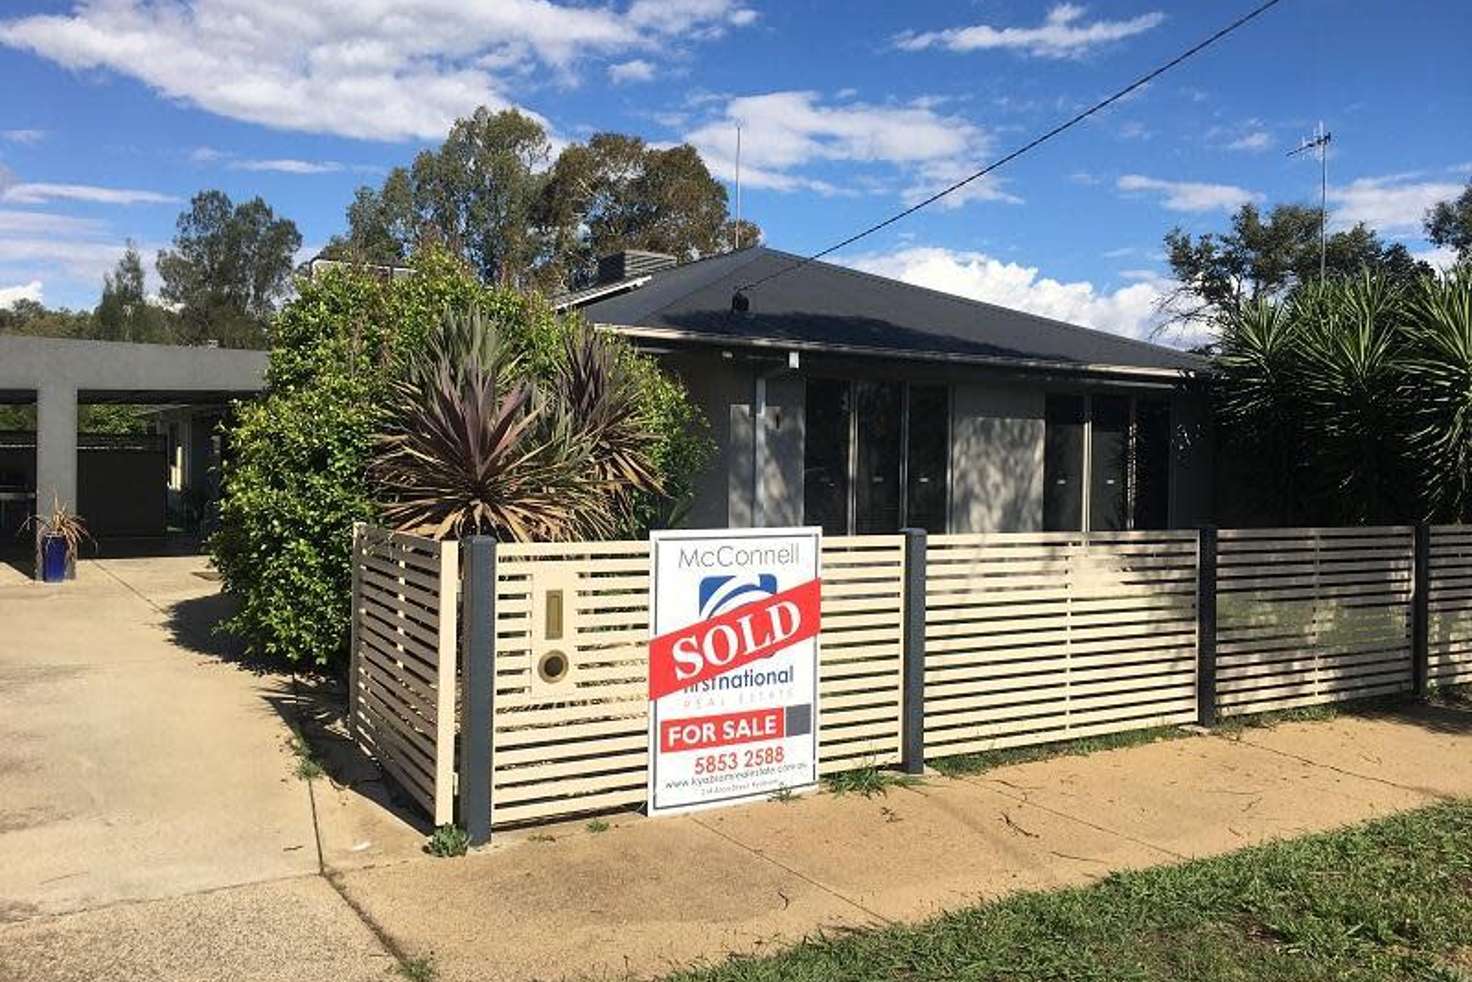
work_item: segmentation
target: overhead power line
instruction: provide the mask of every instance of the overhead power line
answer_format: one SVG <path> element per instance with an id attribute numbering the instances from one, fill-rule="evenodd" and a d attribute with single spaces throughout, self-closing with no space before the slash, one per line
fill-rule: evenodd
<path id="1" fill-rule="evenodd" d="M 733 309 L 746 309 L 744 293 L 833 253 L 909 216 L 981 178 L 1032 150 L 1120 100 L 1196 55 L 1283 1 L 1267 0 L 1261 4 L 1173 58 L 1116 92 L 977 171 L 899 212 L 819 252 L 809 255 L 739 288 L 733 298 Z"/>

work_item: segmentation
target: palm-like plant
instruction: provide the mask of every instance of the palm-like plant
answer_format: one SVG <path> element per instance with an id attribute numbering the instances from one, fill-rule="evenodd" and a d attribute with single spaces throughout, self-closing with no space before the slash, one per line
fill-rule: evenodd
<path id="1" fill-rule="evenodd" d="M 464 318 L 451 313 L 430 340 L 424 353 L 411 361 L 390 394 L 386 431 L 380 436 L 369 474 L 379 488 L 385 518 L 398 528 L 440 538 L 484 533 L 517 540 L 556 540 L 607 533 L 613 524 L 601 505 L 604 484 L 587 465 L 592 445 L 560 400 L 544 395 L 530 379 L 519 377 L 518 362 L 476 313 Z"/>
<path id="2" fill-rule="evenodd" d="M 1403 514 L 1407 489 L 1401 479 L 1404 469 L 1396 396 L 1402 380 L 1404 341 L 1397 325 L 1401 291 L 1383 277 L 1366 272 L 1357 277 L 1305 285 L 1292 300 L 1288 316 L 1299 324 L 1300 340 L 1294 383 L 1302 393 L 1303 426 L 1313 439 L 1311 477 L 1319 486 L 1319 498 L 1333 520 L 1351 523 L 1390 521 Z"/>
<path id="3" fill-rule="evenodd" d="M 1407 440 L 1418 464 L 1417 475 L 1424 494 L 1427 513 L 1441 520 L 1466 521 L 1472 518 L 1472 271 L 1464 268 L 1440 281 L 1425 280 L 1410 292 L 1403 309 L 1404 325 L 1408 341 L 1407 373 L 1399 393 L 1404 404 L 1409 405 Z"/>
<path id="4" fill-rule="evenodd" d="M 624 351 L 617 340 L 601 334 L 582 324 L 567 335 L 556 381 L 557 390 L 592 448 L 592 468 L 607 485 L 612 496 L 625 503 L 635 492 L 660 493 L 662 487 L 650 456 L 654 438 L 649 425 L 641 416 L 635 377 L 621 361 Z"/>
<path id="5" fill-rule="evenodd" d="M 1228 455 L 1252 471 L 1253 485 L 1273 498 L 1272 509 L 1284 520 L 1294 520 L 1304 468 L 1302 390 L 1298 379 L 1302 339 L 1302 322 L 1293 317 L 1290 306 L 1263 299 L 1245 301 L 1223 322 L 1217 360 L 1216 404 Z"/>

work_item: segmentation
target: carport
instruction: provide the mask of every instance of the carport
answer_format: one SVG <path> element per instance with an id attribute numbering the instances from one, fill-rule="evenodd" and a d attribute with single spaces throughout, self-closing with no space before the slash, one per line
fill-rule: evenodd
<path id="1" fill-rule="evenodd" d="M 37 405 L 34 499 L 37 511 L 46 511 L 54 499 L 71 509 L 77 506 L 78 441 L 77 410 L 79 403 L 175 405 L 221 404 L 262 391 L 268 355 L 264 352 L 211 348 L 12 336 L 0 336 L 0 403 Z M 120 485 L 114 493 L 121 495 L 149 492 Z"/>

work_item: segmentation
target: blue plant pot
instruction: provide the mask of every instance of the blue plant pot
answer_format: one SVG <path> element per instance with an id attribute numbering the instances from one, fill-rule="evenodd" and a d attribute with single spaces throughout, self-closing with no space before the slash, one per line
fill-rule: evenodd
<path id="1" fill-rule="evenodd" d="M 42 557 L 42 580 L 47 583 L 60 583 L 66 579 L 68 560 L 67 540 L 59 536 L 45 536 L 42 541 L 41 549 Z"/>

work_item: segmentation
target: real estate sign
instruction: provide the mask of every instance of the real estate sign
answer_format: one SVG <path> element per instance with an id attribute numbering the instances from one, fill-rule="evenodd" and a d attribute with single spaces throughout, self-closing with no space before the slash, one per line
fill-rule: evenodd
<path id="1" fill-rule="evenodd" d="M 761 798 L 779 790 L 808 788 L 817 782 L 818 639 L 820 615 L 820 529 L 811 528 L 653 532 L 651 536 L 651 638 L 649 654 L 649 694 L 650 704 L 648 802 L 650 815 Z"/>

